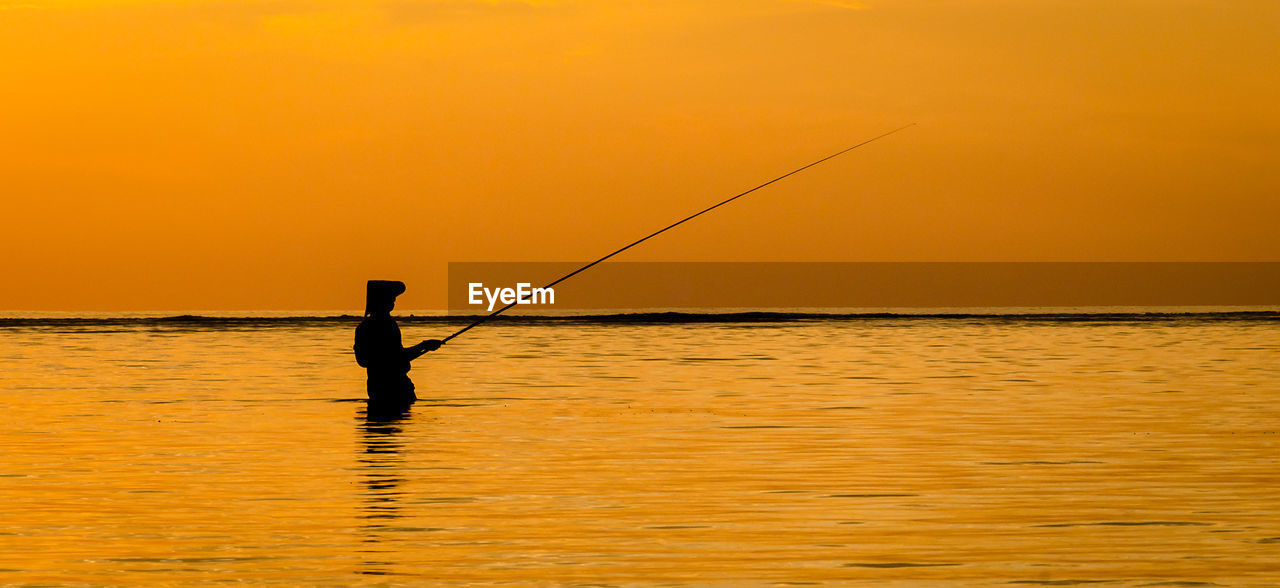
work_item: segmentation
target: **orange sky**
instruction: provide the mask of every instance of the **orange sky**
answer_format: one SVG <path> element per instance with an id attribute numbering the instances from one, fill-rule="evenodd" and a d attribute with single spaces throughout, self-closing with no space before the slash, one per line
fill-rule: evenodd
<path id="1" fill-rule="evenodd" d="M 366 278 L 396 278 L 410 283 L 401 307 L 443 307 L 447 261 L 587 260 L 720 199 L 840 148 L 914 120 L 920 125 L 832 161 L 626 253 L 623 260 L 852 261 L 1280 261 L 1280 3 L 1270 0 L 1201 1 L 1183 0 L 872 0 L 554 1 L 450 0 L 0 1 L 0 241 L 4 254 L 0 309 L 82 310 L 360 308 Z"/>

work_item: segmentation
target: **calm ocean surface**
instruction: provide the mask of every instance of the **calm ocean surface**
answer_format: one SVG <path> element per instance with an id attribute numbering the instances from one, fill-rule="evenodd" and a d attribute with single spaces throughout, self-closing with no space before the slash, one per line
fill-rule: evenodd
<path id="1" fill-rule="evenodd" d="M 399 421 L 365 416 L 363 373 L 349 352 L 355 322 L 335 320 L 264 321 L 0 321 L 0 584 L 357 584 L 964 585 L 1272 586 L 1280 584 L 1280 314 L 1143 317 L 1116 315 L 1086 320 L 1018 316 L 858 318 L 701 322 L 549 321 L 484 325 L 418 361 L 412 373 L 421 401 Z M 428 321 L 402 323 L 406 343 L 446 335 L 459 325 Z"/>

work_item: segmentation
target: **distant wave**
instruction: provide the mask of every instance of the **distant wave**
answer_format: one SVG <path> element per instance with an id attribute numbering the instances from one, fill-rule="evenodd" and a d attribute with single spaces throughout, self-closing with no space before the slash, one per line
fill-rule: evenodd
<path id="1" fill-rule="evenodd" d="M 835 313 L 752 311 L 716 313 L 684 312 L 651 312 L 571 315 L 501 315 L 490 320 L 495 323 L 519 325 L 588 324 L 677 324 L 700 323 L 771 323 L 941 320 L 948 321 L 1059 323 L 1154 322 L 1186 321 L 1199 322 L 1280 322 L 1280 311 L 1142 312 L 1083 312 L 949 313 L 943 312 L 899 313 L 885 312 L 863 313 Z M 67 317 L 47 318 L 0 317 L 0 327 L 139 327 L 176 328 L 249 328 L 331 326 L 358 323 L 362 317 L 353 315 L 307 316 L 206 316 L 185 314 L 165 317 Z M 484 315 L 453 315 L 419 316 L 397 316 L 401 324 L 467 324 Z"/>

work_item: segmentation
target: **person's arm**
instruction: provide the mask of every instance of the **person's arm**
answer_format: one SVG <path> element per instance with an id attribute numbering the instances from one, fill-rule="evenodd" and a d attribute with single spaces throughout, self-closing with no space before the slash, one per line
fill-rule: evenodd
<path id="1" fill-rule="evenodd" d="M 438 350 L 442 344 L 441 340 L 436 340 L 425 340 L 405 350 L 408 358 L 411 361 L 428 352 Z"/>

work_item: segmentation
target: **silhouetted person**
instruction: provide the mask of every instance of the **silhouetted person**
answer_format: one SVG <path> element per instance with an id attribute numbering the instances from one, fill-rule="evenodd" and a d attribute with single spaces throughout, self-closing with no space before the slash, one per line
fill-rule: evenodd
<path id="1" fill-rule="evenodd" d="M 401 333 L 391 313 L 397 296 L 405 291 L 404 283 L 397 281 L 370 280 L 367 285 L 367 298 L 364 319 L 356 329 L 354 349 L 358 364 L 368 371 L 367 390 L 371 409 L 388 410 L 406 407 L 417 399 L 414 393 L 414 386 L 407 374 L 410 370 L 410 362 L 427 352 L 437 350 L 442 342 L 438 340 L 425 340 L 409 348 L 402 347 Z"/>

